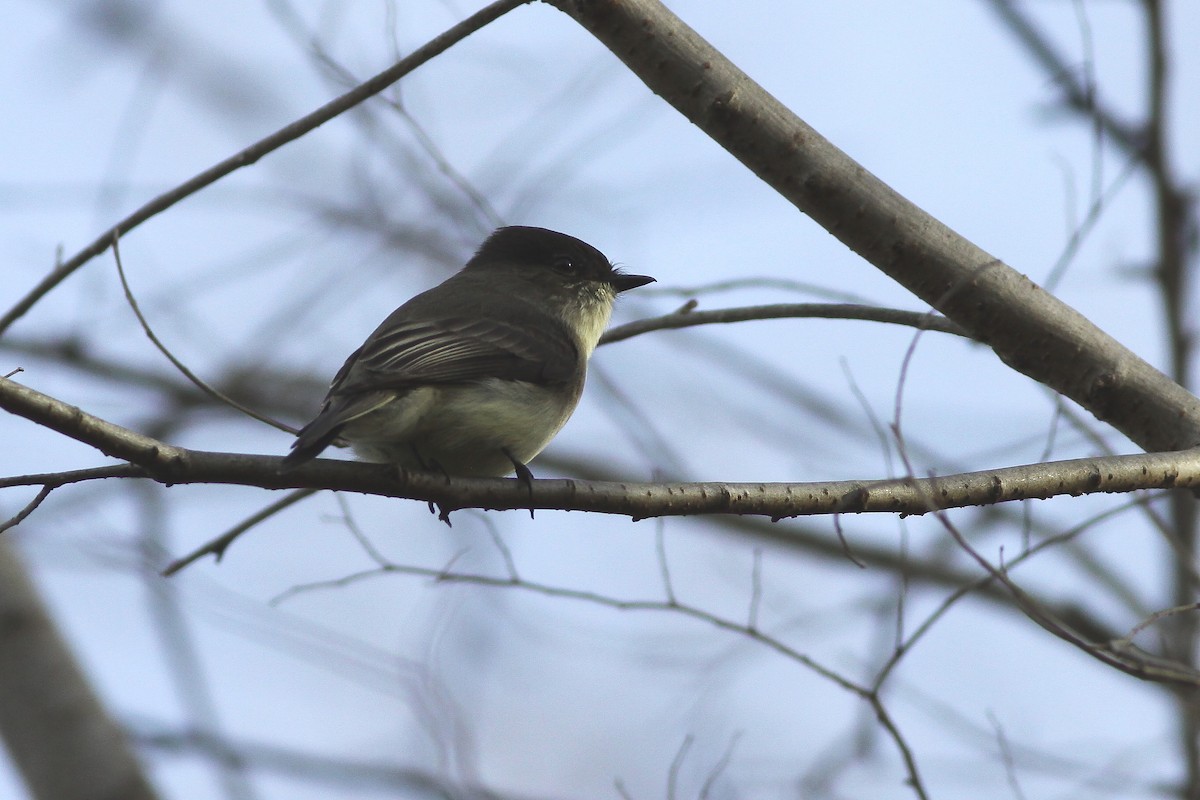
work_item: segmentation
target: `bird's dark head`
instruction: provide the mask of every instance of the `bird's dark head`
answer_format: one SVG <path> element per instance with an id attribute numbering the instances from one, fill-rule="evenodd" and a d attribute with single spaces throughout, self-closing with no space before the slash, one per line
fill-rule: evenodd
<path id="1" fill-rule="evenodd" d="M 466 266 L 466 270 L 506 269 L 519 268 L 544 277 L 548 272 L 557 276 L 563 284 L 572 285 L 589 282 L 596 282 L 609 285 L 614 294 L 653 282 L 653 277 L 626 274 L 615 269 L 606 257 L 596 248 L 577 238 L 543 228 L 520 226 L 510 226 L 497 229 L 486 239 Z"/>

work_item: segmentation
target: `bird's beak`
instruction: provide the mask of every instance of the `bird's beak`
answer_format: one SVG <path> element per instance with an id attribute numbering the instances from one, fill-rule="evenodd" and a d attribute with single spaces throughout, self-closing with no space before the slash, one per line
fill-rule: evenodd
<path id="1" fill-rule="evenodd" d="M 615 290 L 619 293 L 655 282 L 655 278 L 649 276 L 628 274 L 618 272 L 614 272 L 609 281 Z"/>

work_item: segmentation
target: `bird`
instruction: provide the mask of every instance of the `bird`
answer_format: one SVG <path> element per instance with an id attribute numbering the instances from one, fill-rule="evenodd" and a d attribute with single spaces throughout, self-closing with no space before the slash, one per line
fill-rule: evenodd
<path id="1" fill-rule="evenodd" d="M 360 458 L 411 470 L 439 472 L 448 477 L 503 477 L 514 473 L 526 483 L 533 478 L 527 464 L 544 449 L 576 409 L 584 386 L 588 361 L 609 321 L 618 294 L 651 283 L 655 278 L 621 272 L 596 247 L 566 234 L 538 227 L 506 226 L 494 230 L 457 274 L 402 304 L 375 329 L 337 372 L 317 415 L 299 431 L 279 470 L 285 473 L 316 457 L 338 438 L 348 442 Z"/>

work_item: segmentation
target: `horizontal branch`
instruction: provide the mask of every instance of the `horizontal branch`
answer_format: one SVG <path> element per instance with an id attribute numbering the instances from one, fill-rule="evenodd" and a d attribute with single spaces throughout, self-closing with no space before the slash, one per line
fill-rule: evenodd
<path id="1" fill-rule="evenodd" d="M 846 303 L 788 303 L 705 310 L 697 310 L 690 304 L 670 314 L 639 320 L 611 328 L 602 337 L 600 344 L 613 343 L 656 330 L 675 329 L 703 325 L 777 319 L 812 318 L 831 319 L 848 319 L 888 323 L 926 330 L 933 330 L 964 336 L 968 335 L 961 327 L 937 314 Z"/>
<path id="2" fill-rule="evenodd" d="M 561 509 L 625 515 L 635 518 L 718 514 L 757 515 L 777 519 L 805 515 L 878 512 L 918 515 L 936 510 L 1065 495 L 1127 492 L 1144 489 L 1200 487 L 1200 449 L 1059 461 L 925 478 L 784 483 L 697 482 L 685 483 L 600 482 L 557 479 L 535 480 L 531 491 L 517 480 L 450 478 L 437 474 L 400 471 L 385 465 L 318 459 L 286 474 L 279 474 L 280 457 L 190 450 L 163 443 L 101 419 L 8 379 L 0 379 L 0 407 L 143 468 L 146 477 L 167 485 L 205 483 L 253 486 L 266 489 L 320 488 L 433 502 L 441 508 L 443 516 L 461 508 L 504 509 Z"/>

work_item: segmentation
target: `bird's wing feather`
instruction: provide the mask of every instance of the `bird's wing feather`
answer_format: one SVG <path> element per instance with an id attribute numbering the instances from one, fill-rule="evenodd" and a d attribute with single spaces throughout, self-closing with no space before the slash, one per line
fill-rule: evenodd
<path id="1" fill-rule="evenodd" d="M 386 389 L 403 389 L 417 385 L 462 383 L 488 378 L 525 381 L 543 385 L 569 381 L 574 376 L 579 355 L 575 344 L 563 329 L 474 318 L 443 318 L 435 320 L 402 320 L 381 326 L 349 360 L 335 379 L 331 393 L 343 394 Z"/>

